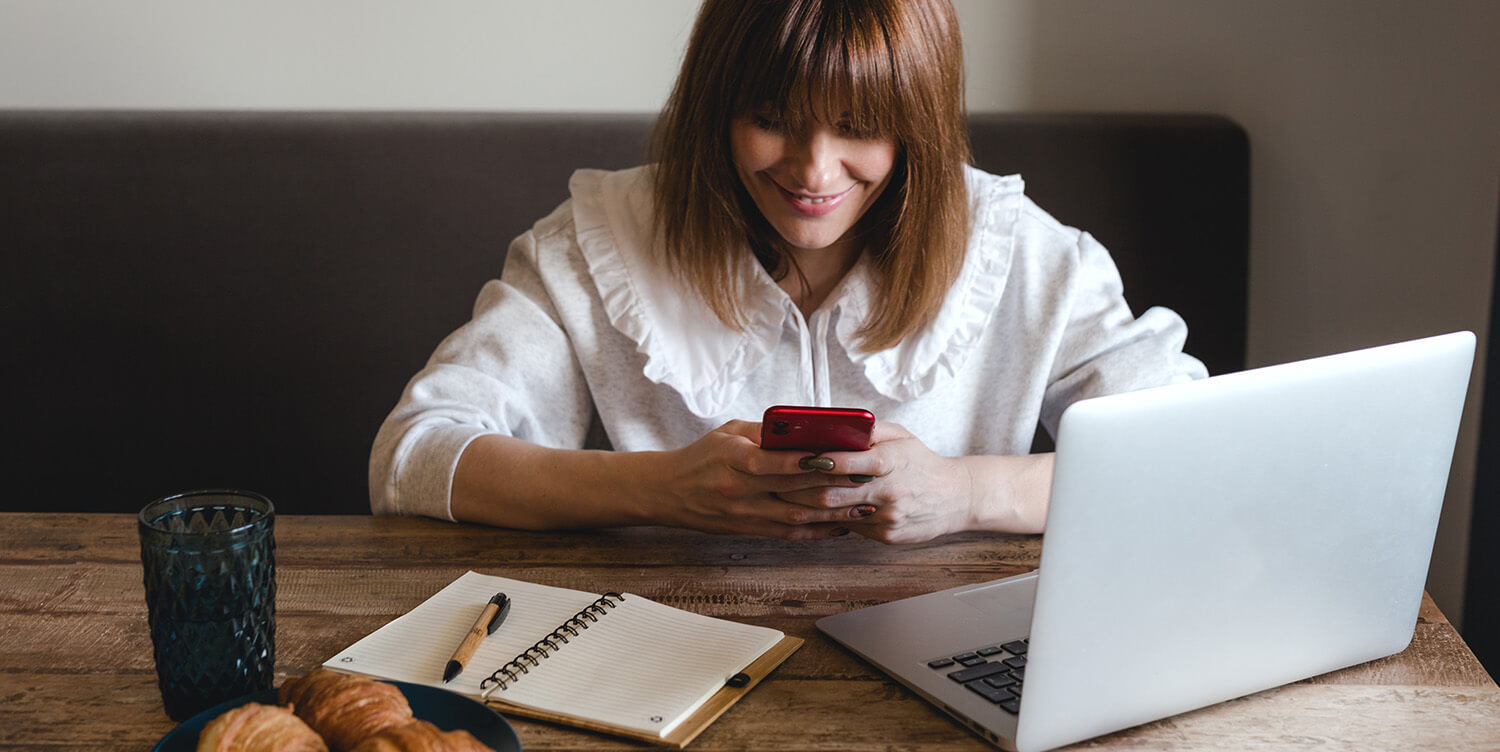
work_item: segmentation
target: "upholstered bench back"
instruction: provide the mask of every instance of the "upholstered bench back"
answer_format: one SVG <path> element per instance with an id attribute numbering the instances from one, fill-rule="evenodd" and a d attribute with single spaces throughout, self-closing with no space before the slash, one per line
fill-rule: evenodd
<path id="1" fill-rule="evenodd" d="M 642 163 L 651 119 L 643 115 L 571 115 L 374 113 L 0 112 L 0 239 L 4 260 L 0 297 L 9 453 L 1 510 L 133 511 L 155 496 L 196 487 L 244 487 L 264 492 L 287 513 L 367 512 L 366 457 L 377 426 L 441 338 L 465 320 L 480 285 L 499 274 L 508 243 L 565 198 L 568 175 L 577 167 L 617 168 Z M 1091 231 L 1115 253 L 1133 306 L 1174 306 L 1190 324 L 1188 348 L 1218 373 L 1243 367 L 1248 206 L 1248 148 L 1242 130 L 1223 119 L 1190 116 L 976 116 L 972 125 L 975 159 L 989 171 L 1023 173 L 1031 196 L 1063 221 Z"/>

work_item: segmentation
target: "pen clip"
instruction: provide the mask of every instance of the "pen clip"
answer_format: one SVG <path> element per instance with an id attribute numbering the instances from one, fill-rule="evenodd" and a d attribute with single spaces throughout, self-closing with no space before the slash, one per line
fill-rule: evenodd
<path id="1" fill-rule="evenodd" d="M 507 616 L 511 603 L 510 599 L 503 593 L 497 593 L 489 602 L 499 606 L 496 612 L 491 618 L 487 628 L 486 635 L 493 634 L 498 628 Z"/>

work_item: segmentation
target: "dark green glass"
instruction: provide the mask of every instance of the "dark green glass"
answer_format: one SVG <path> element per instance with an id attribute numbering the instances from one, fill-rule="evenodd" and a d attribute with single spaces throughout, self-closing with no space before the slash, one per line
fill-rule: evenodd
<path id="1" fill-rule="evenodd" d="M 145 591 L 159 685 L 167 714 L 178 722 L 220 702 L 273 687 L 275 652 L 275 624 L 274 507 L 266 497 L 246 491 L 204 490 L 163 498 L 144 507 L 138 519 Z"/>

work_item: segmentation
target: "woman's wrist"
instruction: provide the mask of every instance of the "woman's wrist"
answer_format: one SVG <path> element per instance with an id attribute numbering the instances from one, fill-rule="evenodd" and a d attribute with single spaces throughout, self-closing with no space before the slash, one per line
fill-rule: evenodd
<path id="1" fill-rule="evenodd" d="M 978 456 L 958 458 L 968 474 L 971 487 L 965 529 L 1015 533 L 1041 533 L 1045 525 L 1055 454 L 1034 454 L 1013 456 Z"/>

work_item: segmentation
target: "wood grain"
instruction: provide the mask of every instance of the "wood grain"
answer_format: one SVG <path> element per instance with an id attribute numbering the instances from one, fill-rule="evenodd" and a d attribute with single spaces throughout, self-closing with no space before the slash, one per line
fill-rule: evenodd
<path id="1" fill-rule="evenodd" d="M 713 536 L 653 528 L 544 534 L 497 530 L 427 520 L 341 516 L 278 518 L 278 680 L 309 670 L 354 641 L 419 603 L 467 569 L 565 587 L 631 591 L 680 608 L 775 628 L 807 641 L 805 646 L 691 744 L 693 750 L 783 749 L 979 750 L 992 748 L 902 687 L 816 631 L 815 618 L 867 605 L 1027 571 L 1037 565 L 1041 539 L 1024 536 L 962 536 L 920 546 L 890 547 L 854 537 L 803 543 Z M 160 707 L 146 626 L 135 519 L 128 515 L 0 514 L 0 750 L 147 750 L 173 726 Z M 1088 742 L 1079 749 L 1500 749 L 1500 691 L 1438 608 L 1425 598 L 1411 647 L 1397 655 Z M 645 749 L 645 745 L 550 723 L 512 718 L 527 750 Z"/>

